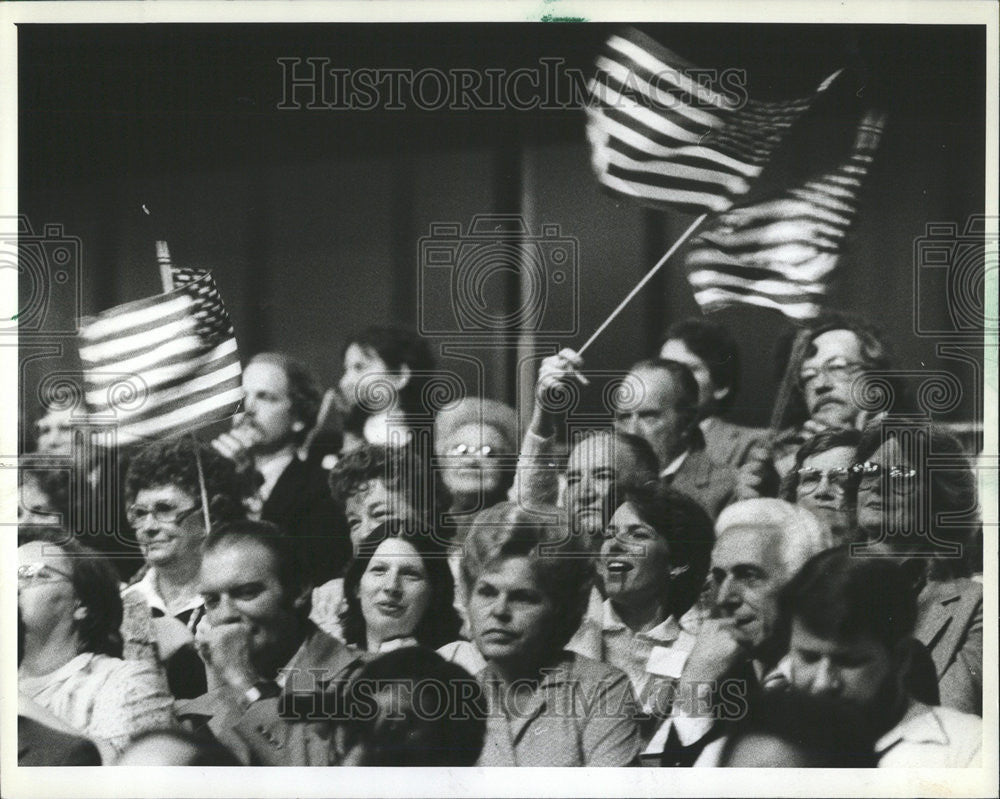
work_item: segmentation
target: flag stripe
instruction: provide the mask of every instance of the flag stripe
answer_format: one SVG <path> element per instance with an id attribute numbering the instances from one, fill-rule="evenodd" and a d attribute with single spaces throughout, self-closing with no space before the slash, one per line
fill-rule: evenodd
<path id="1" fill-rule="evenodd" d="M 122 444 L 138 443 L 156 437 L 163 437 L 178 431 L 194 429 L 202 425 L 231 415 L 237 410 L 242 399 L 242 388 L 235 388 L 224 394 L 213 396 L 194 405 L 188 405 L 165 416 L 159 416 L 152 419 L 123 426 L 118 432 L 118 441 Z"/>

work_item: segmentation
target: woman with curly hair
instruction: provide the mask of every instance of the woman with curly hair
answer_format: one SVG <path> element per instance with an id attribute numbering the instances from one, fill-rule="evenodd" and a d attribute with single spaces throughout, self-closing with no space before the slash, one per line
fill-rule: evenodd
<path id="1" fill-rule="evenodd" d="M 18 604 L 25 631 L 23 657 L 19 670 L 19 692 L 98 745 L 104 762 L 110 762 L 138 732 L 173 726 L 172 703 L 162 672 L 155 663 L 122 660 L 122 641 L 119 630 L 123 615 L 117 577 L 106 558 L 51 528 L 37 528 L 18 535 Z"/>
<path id="2" fill-rule="evenodd" d="M 126 516 L 135 533 L 145 564 L 122 594 L 125 610 L 123 630 L 126 658 L 150 658 L 164 665 L 174 697 L 186 699 L 201 695 L 206 689 L 205 669 L 194 649 L 194 634 L 204 608 L 198 585 L 203 543 L 209 527 L 244 517 L 243 487 L 232 462 L 190 436 L 155 442 L 142 449 L 131 462 L 126 477 Z M 201 477 L 209 505 L 203 503 Z"/>
<path id="3" fill-rule="evenodd" d="M 354 558 L 345 571 L 344 590 L 346 606 L 340 618 L 345 642 L 372 653 L 384 652 L 404 646 L 418 645 L 436 649 L 457 637 L 461 623 L 454 606 L 454 584 L 444 550 L 429 530 L 407 520 L 391 520 L 378 526 L 362 541 Z"/>

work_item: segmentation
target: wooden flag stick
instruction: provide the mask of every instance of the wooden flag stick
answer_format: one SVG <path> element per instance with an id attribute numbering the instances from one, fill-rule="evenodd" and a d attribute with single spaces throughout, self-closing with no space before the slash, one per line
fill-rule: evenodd
<path id="1" fill-rule="evenodd" d="M 156 253 L 157 261 L 159 266 L 161 281 L 164 293 L 168 293 L 174 289 L 171 267 L 171 259 L 168 247 L 166 241 L 158 240 L 156 243 Z"/>
<path id="2" fill-rule="evenodd" d="M 211 533 L 211 522 L 208 496 L 203 464 L 200 449 L 200 442 L 192 432 L 191 437 L 194 444 L 194 450 L 201 500 L 203 517 L 206 533 Z"/>
<path id="3" fill-rule="evenodd" d="M 769 444 L 772 444 L 780 431 L 783 420 L 809 343 L 811 330 L 804 328 L 798 331 L 793 342 L 789 357 L 772 411 L 767 437 Z"/>
<path id="4" fill-rule="evenodd" d="M 647 273 L 592 334 L 577 352 L 582 355 L 598 337 L 663 266 L 675 252 L 705 220 L 708 214 L 706 213 L 699 216 L 660 259 Z"/>
<path id="5" fill-rule="evenodd" d="M 333 407 L 336 393 L 335 388 L 330 388 L 325 391 L 317 416 L 316 422 L 307 435 L 299 451 L 300 456 L 304 459 L 307 458 L 313 442 L 316 436 L 324 426 Z"/>

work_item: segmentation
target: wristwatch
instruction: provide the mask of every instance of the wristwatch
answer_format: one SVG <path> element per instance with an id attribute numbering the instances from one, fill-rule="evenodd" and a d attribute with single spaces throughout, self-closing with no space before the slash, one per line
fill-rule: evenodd
<path id="1" fill-rule="evenodd" d="M 280 693 L 280 689 L 276 682 L 267 680 L 263 680 L 256 683 L 244 692 L 244 699 L 248 704 L 252 704 L 262 699 L 278 697 Z"/>

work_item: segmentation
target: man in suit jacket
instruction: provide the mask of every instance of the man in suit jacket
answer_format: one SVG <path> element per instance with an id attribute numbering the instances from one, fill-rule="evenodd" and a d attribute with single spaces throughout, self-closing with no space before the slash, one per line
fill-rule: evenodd
<path id="1" fill-rule="evenodd" d="M 256 511 L 260 518 L 277 524 L 301 542 L 309 557 L 305 562 L 312 570 L 311 576 L 317 585 L 338 574 L 349 559 L 351 551 L 343 509 L 332 500 L 327 481 L 329 473 L 316 461 L 301 458 L 298 450 L 310 429 L 315 425 L 321 396 L 317 383 L 302 364 L 281 353 L 261 353 L 253 357 L 243 372 L 244 408 L 231 431 L 218 437 L 212 446 L 244 468 L 254 471 L 257 484 Z"/>
<path id="2" fill-rule="evenodd" d="M 960 578 L 946 581 L 928 581 L 918 598 L 918 614 L 914 635 L 929 649 L 937 677 L 941 705 L 982 716 L 983 614 L 983 586 L 970 579 Z"/>
<path id="3" fill-rule="evenodd" d="M 633 364 L 616 399 L 615 425 L 618 430 L 640 436 L 650 444 L 659 461 L 661 479 L 696 499 L 714 519 L 731 500 L 737 475 L 736 468 L 724 462 L 716 461 L 706 449 L 704 438 L 698 425 L 698 385 L 690 369 L 680 362 L 661 359 L 650 359 Z"/>
<path id="4" fill-rule="evenodd" d="M 700 318 L 688 318 L 675 323 L 667 331 L 659 352 L 660 358 L 681 362 L 690 369 L 698 385 L 698 408 L 699 426 L 704 437 L 706 452 L 712 461 L 730 466 L 740 466 L 747 460 L 750 449 L 762 441 L 766 431 L 735 424 L 722 417 L 731 409 L 738 393 L 740 377 L 740 357 L 737 343 L 729 331 L 721 325 Z"/>

